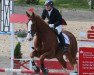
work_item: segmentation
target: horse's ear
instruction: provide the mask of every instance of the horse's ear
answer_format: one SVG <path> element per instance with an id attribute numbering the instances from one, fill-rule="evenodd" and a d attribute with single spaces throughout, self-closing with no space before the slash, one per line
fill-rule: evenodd
<path id="1" fill-rule="evenodd" d="M 33 11 L 32 13 L 32 17 L 35 17 L 35 13 Z"/>
<path id="2" fill-rule="evenodd" d="M 28 12 L 26 10 L 26 14 L 30 19 L 32 15 Z"/>

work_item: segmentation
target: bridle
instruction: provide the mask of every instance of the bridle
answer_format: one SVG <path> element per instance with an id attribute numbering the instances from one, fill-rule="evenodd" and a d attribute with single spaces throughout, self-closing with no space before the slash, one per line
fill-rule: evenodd
<path id="1" fill-rule="evenodd" d="M 32 35 L 33 38 L 36 32 L 32 31 L 32 28 L 33 22 L 30 27 L 30 30 L 28 30 L 28 33 Z M 28 26 L 28 24 L 31 20 L 30 18 L 27 24 Z"/>

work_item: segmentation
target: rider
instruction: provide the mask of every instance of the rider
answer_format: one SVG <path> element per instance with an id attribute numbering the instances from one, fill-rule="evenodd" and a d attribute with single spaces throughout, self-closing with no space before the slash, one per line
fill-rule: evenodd
<path id="1" fill-rule="evenodd" d="M 57 31 L 57 35 L 59 39 L 60 43 L 60 47 L 63 51 L 65 54 L 67 50 L 66 51 L 67 47 L 66 48 L 67 44 L 66 46 L 65 41 L 63 34 L 62 36 L 62 17 L 59 11 L 55 8 L 54 9 L 53 2 L 52 0 L 46 0 L 44 6 L 45 4 L 45 8 L 42 13 L 41 17 L 45 20 L 45 18 L 48 18 L 48 23 L 50 28 L 55 28 Z"/>

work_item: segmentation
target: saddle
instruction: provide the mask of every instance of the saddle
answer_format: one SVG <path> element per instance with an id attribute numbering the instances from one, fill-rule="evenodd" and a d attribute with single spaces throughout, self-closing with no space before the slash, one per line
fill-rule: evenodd
<path id="1" fill-rule="evenodd" d="M 64 38 L 66 44 L 70 44 L 70 41 L 68 36 L 64 33 L 63 32 L 62 30 L 62 36 L 63 34 Z M 58 36 L 59 36 L 57 30 L 55 29 L 51 29 L 54 30 L 55 34 L 57 35 L 58 43 L 60 43 Z"/>

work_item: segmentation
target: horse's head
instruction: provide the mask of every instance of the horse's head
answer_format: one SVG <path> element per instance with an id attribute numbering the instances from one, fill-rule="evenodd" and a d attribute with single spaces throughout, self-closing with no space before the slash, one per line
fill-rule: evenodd
<path id="1" fill-rule="evenodd" d="M 35 18 L 35 13 L 33 11 L 32 13 L 26 12 L 26 13 L 29 18 L 29 20 L 27 24 L 28 32 L 26 39 L 30 41 L 32 40 L 36 32 L 36 25 L 34 21 L 33 20 L 34 16 Z"/>
<path id="2" fill-rule="evenodd" d="M 37 33 L 37 35 L 43 36 L 43 38 L 46 33 L 46 31 L 50 31 L 50 29 L 47 23 L 38 15 L 33 12 L 27 11 L 26 13 L 29 18 L 29 20 L 27 24 L 28 29 L 27 40 L 32 40 L 34 36 L 35 33 Z"/>

